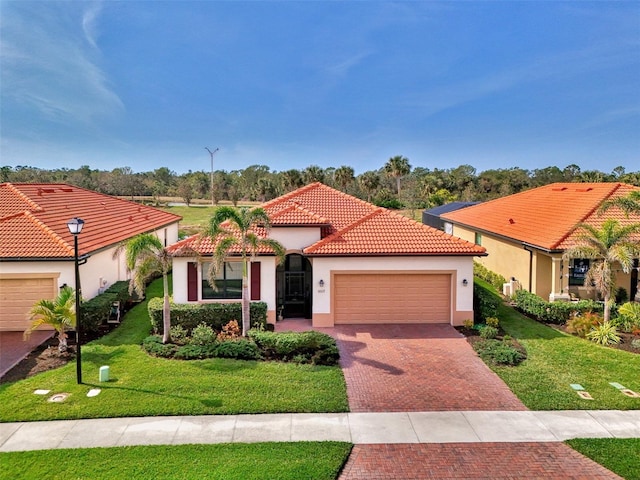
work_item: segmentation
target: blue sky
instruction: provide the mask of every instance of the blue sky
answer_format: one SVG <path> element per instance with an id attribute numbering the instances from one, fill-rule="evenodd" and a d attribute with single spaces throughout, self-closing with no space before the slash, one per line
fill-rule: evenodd
<path id="1" fill-rule="evenodd" d="M 128 166 L 138 173 L 165 166 L 178 173 L 210 169 L 210 156 L 204 147 L 217 148 L 215 168 L 234 170 L 261 163 L 277 171 L 317 164 L 323 167 L 353 166 L 357 173 L 381 167 L 391 155 L 406 155 L 414 167 L 449 168 L 468 163 L 478 170 L 519 167 L 528 169 L 572 165 L 609 172 L 619 164 L 629 171 L 640 171 L 640 2 L 255 2 L 179 1 L 37 2 L 0 0 L 1 49 L 0 164 L 72 169 L 84 165 L 103 170 Z"/>

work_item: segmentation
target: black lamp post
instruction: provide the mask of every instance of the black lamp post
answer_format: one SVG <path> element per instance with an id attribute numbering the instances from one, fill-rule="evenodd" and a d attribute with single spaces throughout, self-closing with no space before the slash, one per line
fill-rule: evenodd
<path id="1" fill-rule="evenodd" d="M 81 232 L 85 222 L 79 218 L 75 217 L 67 223 L 69 231 L 74 237 L 75 270 L 75 299 L 76 321 L 76 348 L 77 354 L 76 363 L 77 383 L 82 384 L 81 355 L 81 326 L 80 303 L 81 294 L 80 290 L 79 258 L 78 251 L 78 236 Z"/>

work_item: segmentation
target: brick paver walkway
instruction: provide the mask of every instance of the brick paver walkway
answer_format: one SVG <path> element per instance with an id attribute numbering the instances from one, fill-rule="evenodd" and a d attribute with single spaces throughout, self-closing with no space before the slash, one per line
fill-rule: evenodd
<path id="1" fill-rule="evenodd" d="M 511 479 L 548 479 L 579 480 L 621 479 L 620 477 L 561 443 L 486 443 L 482 444 L 455 443 L 451 444 L 413 444 L 355 445 L 349 458 L 338 480 L 371 480 L 484 479 L 488 480 Z"/>
<path id="2" fill-rule="evenodd" d="M 524 406 L 497 375 L 492 372 L 477 356 L 465 338 L 449 325 L 346 325 L 317 329 L 330 334 L 337 339 L 341 355 L 341 365 L 346 379 L 350 410 L 354 412 L 441 411 L 464 410 L 526 410 Z M 278 330 L 295 329 L 310 329 L 310 323 L 303 320 L 286 320 L 278 324 Z"/>

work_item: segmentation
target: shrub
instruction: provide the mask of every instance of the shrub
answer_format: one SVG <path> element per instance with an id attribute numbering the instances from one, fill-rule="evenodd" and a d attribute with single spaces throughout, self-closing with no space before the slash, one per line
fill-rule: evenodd
<path id="1" fill-rule="evenodd" d="M 122 307 L 125 308 L 132 300 L 132 296 L 129 292 L 129 281 L 117 281 L 107 288 L 104 293 L 107 294 L 111 294 L 115 295 L 115 299 L 120 302 Z"/>
<path id="2" fill-rule="evenodd" d="M 501 300 L 496 294 L 484 288 L 475 282 L 474 281 L 473 299 L 475 324 L 483 323 L 485 318 L 496 317 Z"/>
<path id="3" fill-rule="evenodd" d="M 488 319 L 487 317 L 485 322 L 487 326 L 496 327 L 496 329 L 499 325 L 499 319 L 495 317 L 489 317 Z"/>
<path id="4" fill-rule="evenodd" d="M 182 345 L 187 344 L 189 339 L 188 336 L 188 332 L 180 325 L 175 325 L 170 328 L 170 337 L 174 344 Z"/>
<path id="5" fill-rule="evenodd" d="M 249 337 L 253 339 L 265 358 L 284 361 L 299 360 L 303 357 L 310 363 L 318 365 L 337 365 L 339 358 L 339 353 L 334 339 L 328 335 L 316 331 L 298 332 L 285 332 L 279 333 L 253 330 L 249 332 Z"/>
<path id="6" fill-rule="evenodd" d="M 603 310 L 603 305 L 591 300 L 582 300 L 578 302 L 550 302 L 546 301 L 540 297 L 525 290 L 517 290 L 515 296 L 516 306 L 522 311 L 534 317 L 543 322 L 561 325 L 566 323 L 577 313 L 584 313 L 589 311 L 600 312 Z"/>
<path id="7" fill-rule="evenodd" d="M 155 335 L 148 337 L 144 339 L 142 345 L 144 350 L 148 353 L 155 356 L 168 358 L 173 357 L 177 349 L 177 346 L 169 343 L 165 344 L 162 343 L 162 337 Z"/>
<path id="8" fill-rule="evenodd" d="M 242 339 L 222 341 L 215 346 L 215 357 L 238 359 L 245 360 L 257 360 L 261 358 L 260 350 L 254 342 L 250 340 L 241 338 Z"/>
<path id="9" fill-rule="evenodd" d="M 474 261 L 473 268 L 474 277 L 480 278 L 490 284 L 500 293 L 502 293 L 503 284 L 507 282 L 504 276 L 498 274 L 489 270 L 483 265 L 479 263 Z"/>
<path id="10" fill-rule="evenodd" d="M 627 302 L 620 306 L 618 310 L 619 317 L 622 321 L 621 322 L 624 331 L 631 332 L 636 329 L 640 328 L 640 303 L 636 302 Z"/>
<path id="11" fill-rule="evenodd" d="M 465 319 L 463 322 L 463 326 L 467 329 L 472 329 L 474 325 L 474 323 L 472 319 Z"/>
<path id="12" fill-rule="evenodd" d="M 382 207 L 389 209 L 401 209 L 404 207 L 403 203 L 398 200 L 399 199 L 392 198 L 390 199 L 386 199 L 378 200 L 374 202 L 377 206 Z"/>
<path id="13" fill-rule="evenodd" d="M 201 323 L 192 330 L 191 335 L 189 342 L 192 345 L 202 345 L 213 344 L 216 340 L 216 334 L 212 328 L 208 325 Z"/>
<path id="14" fill-rule="evenodd" d="M 640 339 L 635 339 L 631 341 L 631 346 L 633 349 L 640 350 Z"/>
<path id="15" fill-rule="evenodd" d="M 241 302 L 227 303 L 185 304 L 176 304 L 171 301 L 171 325 L 182 325 L 189 332 L 201 323 L 205 323 L 218 332 L 222 330 L 223 326 L 232 320 L 242 319 Z M 154 332 L 161 333 L 163 324 L 162 317 L 162 298 L 151 298 L 148 303 L 148 310 Z M 252 327 L 266 324 L 267 306 L 266 302 L 250 302 L 250 322 Z"/>
<path id="16" fill-rule="evenodd" d="M 622 338 L 617 334 L 617 328 L 608 321 L 596 326 L 587 334 L 587 338 L 592 341 L 598 344 L 603 345 L 618 344 Z"/>
<path id="17" fill-rule="evenodd" d="M 174 358 L 179 359 L 189 360 L 194 359 L 201 359 L 215 357 L 217 345 L 212 343 L 203 345 L 189 344 L 177 348 L 175 352 Z"/>
<path id="18" fill-rule="evenodd" d="M 498 334 L 498 330 L 495 326 L 485 325 L 484 327 L 480 329 L 480 337 L 484 339 L 494 339 L 496 338 Z"/>
<path id="19" fill-rule="evenodd" d="M 590 312 L 586 312 L 585 314 L 574 314 L 567 324 L 567 331 L 576 335 L 582 338 L 586 338 L 587 334 L 595 327 L 601 323 L 603 319 L 600 315 Z"/>
<path id="20" fill-rule="evenodd" d="M 615 292 L 615 303 L 619 305 L 624 303 L 628 301 L 629 300 L 629 296 L 627 290 L 623 287 L 618 287 Z"/>
<path id="21" fill-rule="evenodd" d="M 233 340 L 237 339 L 241 335 L 241 331 L 237 321 L 233 320 L 223 326 L 222 330 L 217 337 L 218 341 Z"/>
<path id="22" fill-rule="evenodd" d="M 473 348 L 486 363 L 497 365 L 508 365 L 512 366 L 517 365 L 526 359 L 526 353 L 516 348 L 509 342 L 492 339 L 485 339 L 474 343 Z"/>

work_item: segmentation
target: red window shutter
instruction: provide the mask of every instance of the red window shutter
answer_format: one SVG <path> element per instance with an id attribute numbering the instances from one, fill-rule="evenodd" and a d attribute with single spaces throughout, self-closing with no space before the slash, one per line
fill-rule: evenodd
<path id="1" fill-rule="evenodd" d="M 188 262 L 187 266 L 188 280 L 188 301 L 198 301 L 198 281 L 197 262 Z"/>
<path id="2" fill-rule="evenodd" d="M 260 280 L 261 266 L 261 262 L 251 262 L 251 282 L 250 289 L 251 287 L 250 300 L 260 300 L 261 298 L 260 286 L 261 286 Z"/>

